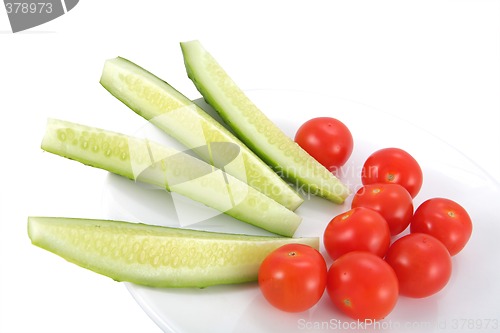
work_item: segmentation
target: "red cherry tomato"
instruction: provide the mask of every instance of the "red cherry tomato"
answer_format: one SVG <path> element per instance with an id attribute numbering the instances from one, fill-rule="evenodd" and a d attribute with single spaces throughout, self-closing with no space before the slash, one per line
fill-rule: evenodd
<path id="1" fill-rule="evenodd" d="M 413 213 L 413 203 L 412 198 L 405 188 L 398 184 L 389 184 L 382 183 L 366 185 L 358 190 L 353 197 L 351 208 L 362 207 L 373 209 L 382 215 L 388 223 L 391 235 L 397 235 L 406 229 L 410 223 Z"/>
<path id="2" fill-rule="evenodd" d="M 370 155 L 364 163 L 361 176 L 363 185 L 378 183 L 397 183 L 405 187 L 413 198 L 418 194 L 422 185 L 423 179 L 422 171 L 418 163 L 410 154 L 403 150 L 398 148 L 386 148 L 377 151 Z"/>
<path id="3" fill-rule="evenodd" d="M 363 207 L 359 207 L 338 215 L 331 220 L 325 229 L 323 240 L 325 248 L 330 257 L 335 260 L 342 255 L 348 252 L 359 250 L 360 251 L 368 251 L 380 257 L 384 257 L 390 245 L 390 232 L 388 224 L 380 214 L 373 210 Z"/>
<path id="4" fill-rule="evenodd" d="M 286 312 L 299 312 L 307 310 L 317 303 L 323 294 L 326 286 L 327 272 L 327 265 L 322 255 L 315 249 L 309 246 L 301 244 L 289 244 L 281 247 L 270 253 L 264 260 L 259 268 L 258 277 L 258 281 L 260 289 L 266 300 L 274 306 Z"/>
<path id="5" fill-rule="evenodd" d="M 335 260 L 328 271 L 327 292 L 336 307 L 341 311 L 352 318 L 360 320 L 373 319 L 381 319 L 387 316 L 393 309 L 396 304 L 398 296 L 398 281 L 395 273 L 391 267 L 381 258 L 368 252 L 355 251 L 346 254 Z"/>
<path id="6" fill-rule="evenodd" d="M 424 202 L 417 208 L 411 221 L 410 230 L 413 233 L 425 233 L 434 236 L 444 244 L 452 256 L 460 252 L 465 246 L 470 238 L 472 231 L 472 222 L 470 217 L 466 210 L 459 204 L 449 199 L 443 198 L 432 198 Z"/>
<path id="7" fill-rule="evenodd" d="M 400 291 L 400 294 L 415 298 L 423 298 L 434 294 L 441 290 L 448 282 L 450 278 L 452 270 L 452 264 L 451 257 L 446 247 L 438 240 L 432 236 L 421 233 L 413 233 L 400 238 L 391 245 L 385 259 L 394 270 L 398 278 Z"/>
<path id="8" fill-rule="evenodd" d="M 325 167 L 331 171 L 336 171 L 340 166 L 344 165 L 351 155 L 353 148 L 353 138 L 351 133 L 347 127 L 340 121 L 334 118 L 326 117 L 318 117 L 305 122 L 297 131 L 295 137 L 295 142 Z"/>

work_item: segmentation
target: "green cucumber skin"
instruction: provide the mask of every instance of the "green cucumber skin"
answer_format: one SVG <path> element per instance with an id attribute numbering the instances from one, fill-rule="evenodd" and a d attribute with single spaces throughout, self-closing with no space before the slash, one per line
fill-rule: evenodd
<path id="1" fill-rule="evenodd" d="M 320 164 L 284 133 L 254 105 L 207 51 L 203 47 L 199 41 L 181 42 L 181 47 L 187 74 L 207 102 L 218 112 L 221 117 L 234 131 L 240 139 L 279 174 L 307 192 L 312 193 L 339 204 L 343 203 L 350 193 L 349 189 L 329 171 Z M 245 110 L 235 105 L 233 101 L 244 106 Z M 210 62 L 209 66 L 205 61 Z"/>
<path id="2" fill-rule="evenodd" d="M 145 139 L 135 138 L 122 134 L 56 119 L 48 119 L 46 132 L 42 141 L 42 149 L 49 152 L 138 181 L 145 182 L 188 197 L 242 221 L 282 236 L 292 237 L 302 220 L 300 216 L 246 184 L 214 167 L 194 157 L 160 145 Z"/>
<path id="3" fill-rule="evenodd" d="M 100 82 L 105 89 L 135 112 L 195 152 L 201 158 L 207 162 L 216 165 L 211 159 L 210 154 L 203 154 L 203 150 L 196 150 L 195 148 L 213 143 L 226 142 L 236 144 L 240 149 L 242 162 L 225 166 L 224 171 L 255 188 L 291 210 L 298 208 L 304 202 L 303 198 L 252 151 L 245 146 L 241 141 L 198 106 L 166 82 L 132 62 L 122 57 L 106 60 Z"/>
<path id="4" fill-rule="evenodd" d="M 57 255 L 72 263 L 119 281 L 125 281 L 153 287 L 169 287 L 173 288 L 202 287 L 224 284 L 232 284 L 256 281 L 259 266 L 266 255 L 280 246 L 291 243 L 301 243 L 319 249 L 319 238 L 289 238 L 227 234 L 149 225 L 119 221 L 53 217 L 30 216 L 28 220 L 28 235 L 33 244 Z"/>

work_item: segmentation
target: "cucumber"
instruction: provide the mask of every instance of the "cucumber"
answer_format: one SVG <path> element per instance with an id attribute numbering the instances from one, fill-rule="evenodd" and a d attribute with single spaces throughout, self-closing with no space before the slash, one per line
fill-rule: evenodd
<path id="1" fill-rule="evenodd" d="M 205 287 L 213 285 L 242 283 L 256 280 L 260 264 L 269 253 L 280 246 L 291 243 L 301 243 L 319 249 L 319 238 L 289 238 L 230 234 L 165 227 L 118 221 L 52 217 L 28 217 L 28 234 L 33 244 L 56 254 L 73 263 L 118 281 L 125 281 L 155 287 Z"/>
<path id="2" fill-rule="evenodd" d="M 291 210 L 295 210 L 303 201 L 302 197 L 247 147 L 229 131 L 194 103 L 170 85 L 146 70 L 122 57 L 106 60 L 100 81 L 101 85 L 122 102 L 135 112 L 192 150 L 207 162 L 221 168 L 226 172 L 255 188 Z M 234 161 L 228 164 L 220 165 L 218 160 L 226 161 L 227 150 L 233 150 L 237 148 Z M 198 149 L 200 147 L 209 149 Z M 225 145 L 220 143 L 230 143 Z"/>
<path id="3" fill-rule="evenodd" d="M 188 76 L 193 82 L 206 101 L 216 110 L 223 119 L 234 131 L 239 138 L 263 160 L 274 168 L 276 172 L 307 192 L 321 196 L 336 203 L 342 203 L 349 194 L 349 189 L 335 176 L 306 152 L 274 124 L 244 93 L 217 62 L 210 53 L 206 51 L 199 41 L 181 42 L 181 47 Z"/>
<path id="4" fill-rule="evenodd" d="M 197 158 L 170 148 L 165 147 L 151 141 L 56 119 L 49 119 L 41 146 L 43 150 L 138 181 L 145 182 L 188 197 L 242 221 L 283 236 L 291 237 L 301 222 L 300 216 L 250 186 Z"/>

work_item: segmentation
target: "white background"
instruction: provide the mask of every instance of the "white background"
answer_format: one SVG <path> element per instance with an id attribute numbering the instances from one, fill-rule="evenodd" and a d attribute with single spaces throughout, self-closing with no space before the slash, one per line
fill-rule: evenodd
<path id="1" fill-rule="evenodd" d="M 431 1 L 218 1 L 96 1 L 82 0 L 72 11 L 56 20 L 22 33 L 12 34 L 5 10 L 0 8 L 0 149 L 1 155 L 0 250 L 0 332 L 156 332 L 160 331 L 129 295 L 124 285 L 67 263 L 56 256 L 31 245 L 26 232 L 26 218 L 30 215 L 53 215 L 103 218 L 102 191 L 105 173 L 43 153 L 39 147 L 47 117 L 56 117 L 124 132 L 137 128 L 137 116 L 126 112 L 98 83 L 104 60 L 120 55 L 138 63 L 160 76 L 191 98 L 200 96 L 186 76 L 178 42 L 198 38 L 243 89 L 295 89 L 320 92 L 366 105 L 409 121 L 443 139 L 472 159 L 495 179 L 500 182 L 500 2 L 479 0 Z"/>

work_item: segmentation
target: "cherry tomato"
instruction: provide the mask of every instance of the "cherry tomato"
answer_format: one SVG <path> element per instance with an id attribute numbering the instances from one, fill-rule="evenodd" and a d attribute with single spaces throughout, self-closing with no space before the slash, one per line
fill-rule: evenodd
<path id="1" fill-rule="evenodd" d="M 392 311 L 396 304 L 398 296 L 398 281 L 395 273 L 391 267 L 381 258 L 369 252 L 355 251 L 346 254 L 335 260 L 328 271 L 327 292 L 336 307 L 344 313 L 354 319 L 362 320 L 371 319 L 381 319 L 385 317 Z"/>
<path id="2" fill-rule="evenodd" d="M 434 294 L 441 290 L 448 282 L 450 278 L 452 270 L 452 264 L 451 257 L 446 247 L 438 240 L 432 236 L 421 233 L 411 233 L 395 241 L 390 247 L 385 259 L 394 270 L 398 278 L 400 291 L 400 294 L 415 298 L 423 298 Z"/>
<path id="3" fill-rule="evenodd" d="M 405 187 L 413 198 L 418 194 L 422 185 L 423 179 L 422 171 L 418 163 L 410 154 L 403 150 L 398 148 L 386 148 L 377 151 L 370 155 L 364 163 L 361 176 L 363 185 L 378 183 L 397 183 Z"/>
<path id="4" fill-rule="evenodd" d="M 388 224 L 380 214 L 373 210 L 362 207 L 358 207 L 338 215 L 331 220 L 325 229 L 323 237 L 323 242 L 326 250 L 330 257 L 334 260 L 346 253 L 357 250 L 370 252 L 380 257 L 384 257 L 390 245 L 390 232 Z"/>
<path id="5" fill-rule="evenodd" d="M 301 244 L 288 244 L 278 248 L 267 256 L 262 263 L 259 269 L 258 276 L 258 281 L 260 289 L 267 301 L 277 308 L 287 312 L 301 312 L 307 310 L 317 303 L 322 296 L 326 287 L 327 271 L 327 265 L 322 255 L 315 249 L 309 246 Z"/>
<path id="6" fill-rule="evenodd" d="M 328 117 L 320 117 L 307 120 L 297 131 L 295 137 L 295 142 L 319 162 L 332 172 L 337 170 L 340 166 L 344 165 L 351 155 L 353 148 L 353 138 L 349 129 L 340 121 L 334 118 Z"/>
<path id="7" fill-rule="evenodd" d="M 353 197 L 351 208 L 362 207 L 373 209 L 382 215 L 388 223 L 391 235 L 397 235 L 406 229 L 410 223 L 413 213 L 413 203 L 412 198 L 405 188 L 398 184 L 389 184 L 381 183 L 379 184 L 370 184 L 360 188 Z"/>
<path id="8" fill-rule="evenodd" d="M 452 256 L 460 252 L 465 246 L 470 238 L 472 231 L 472 222 L 470 217 L 466 210 L 460 205 L 454 201 L 444 198 L 431 198 L 424 202 L 417 208 L 411 221 L 410 230 L 413 234 L 414 232 L 425 233 L 434 236 L 444 244 Z"/>

